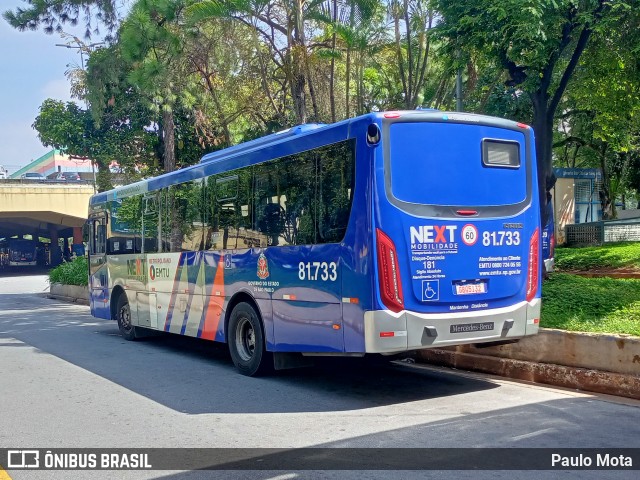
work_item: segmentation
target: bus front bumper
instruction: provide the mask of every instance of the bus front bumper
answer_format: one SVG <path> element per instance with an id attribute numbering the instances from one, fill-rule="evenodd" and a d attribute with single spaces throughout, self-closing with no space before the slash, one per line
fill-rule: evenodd
<path id="1" fill-rule="evenodd" d="M 391 354 L 412 350 L 465 344 L 490 342 L 515 339 L 538 333 L 541 303 L 540 299 L 536 298 L 530 302 L 522 302 L 513 306 L 496 309 L 432 314 L 428 314 L 406 311 L 396 313 L 388 310 L 365 311 L 365 353 L 382 353 Z"/>

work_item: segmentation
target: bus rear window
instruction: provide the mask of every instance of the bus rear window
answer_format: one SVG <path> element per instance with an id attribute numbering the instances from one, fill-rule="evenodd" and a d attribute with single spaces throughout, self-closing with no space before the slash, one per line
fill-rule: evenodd
<path id="1" fill-rule="evenodd" d="M 488 139 L 484 139 L 482 142 L 482 160 L 485 165 L 491 167 L 507 167 L 516 168 L 520 166 L 519 144 L 516 142 Z"/>
<path id="2" fill-rule="evenodd" d="M 389 145 L 386 174 L 391 193 L 395 199 L 413 204 L 465 206 L 500 206 L 520 203 L 527 198 L 527 163 L 525 159 L 524 136 L 521 132 L 489 126 L 465 124 L 422 122 L 409 123 L 397 122 L 390 126 Z"/>

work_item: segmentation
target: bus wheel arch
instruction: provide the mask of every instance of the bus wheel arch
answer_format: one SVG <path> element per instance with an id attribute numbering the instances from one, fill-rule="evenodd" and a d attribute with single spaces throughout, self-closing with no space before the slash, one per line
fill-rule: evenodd
<path id="1" fill-rule="evenodd" d="M 263 319 L 259 309 L 252 297 L 246 294 L 242 294 L 233 298 L 228 307 L 225 322 L 225 330 L 227 343 L 234 365 L 241 374 L 249 376 L 257 376 L 273 370 L 273 356 L 266 348 L 266 337 Z"/>
<path id="2" fill-rule="evenodd" d="M 254 298 L 248 292 L 237 292 L 229 301 L 227 305 L 224 320 L 224 329 L 225 341 L 229 342 L 229 323 L 234 308 L 241 302 L 247 303 L 252 306 L 255 310 L 261 323 L 262 328 L 265 333 L 265 341 L 266 339 L 266 331 L 262 314 Z"/>
<path id="3" fill-rule="evenodd" d="M 114 287 L 111 295 L 110 308 L 110 318 L 113 320 L 117 320 L 117 308 L 119 299 L 123 294 L 126 298 L 126 293 L 122 287 L 118 285 Z"/>
<path id="4" fill-rule="evenodd" d="M 113 294 L 112 309 L 112 313 L 114 313 L 114 317 L 117 322 L 119 330 L 123 338 L 127 340 L 135 340 L 137 337 L 136 332 L 136 328 L 133 324 L 130 306 L 127 296 L 124 290 L 120 287 L 117 295 Z M 113 306 L 113 305 L 115 305 L 115 310 Z"/>

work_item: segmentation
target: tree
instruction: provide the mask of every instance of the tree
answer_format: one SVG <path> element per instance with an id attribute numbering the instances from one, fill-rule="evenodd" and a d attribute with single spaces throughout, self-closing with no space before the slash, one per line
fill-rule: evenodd
<path id="1" fill-rule="evenodd" d="M 431 42 L 430 36 L 433 25 L 435 13 L 431 4 L 428 0 L 390 0 L 388 6 L 394 29 L 394 44 L 396 52 L 398 69 L 402 86 L 402 93 L 404 100 L 404 108 L 413 109 L 422 104 L 424 99 L 423 92 L 429 59 Z"/>
<path id="2" fill-rule="evenodd" d="M 132 111 L 129 115 L 130 122 L 122 122 L 115 115 L 106 115 L 100 125 L 96 123 L 88 110 L 83 109 L 73 102 L 66 103 L 48 98 L 43 103 L 33 125 L 43 145 L 53 147 L 70 156 L 82 159 L 92 159 L 99 167 L 97 181 L 99 190 L 103 191 L 112 188 L 109 172 L 109 166 L 114 160 L 124 167 L 130 165 L 145 155 L 145 146 L 153 142 L 151 137 L 140 127 Z"/>
<path id="3" fill-rule="evenodd" d="M 600 168 L 603 178 L 600 196 L 603 218 L 607 219 L 616 217 L 615 201 L 626 189 L 631 188 L 640 128 L 640 66 L 637 61 L 637 49 L 640 44 L 640 37 L 637 32 L 639 19 L 637 14 L 629 12 L 613 31 L 595 31 L 585 57 L 577 67 L 572 89 L 568 93 L 564 102 L 562 118 L 563 134 L 556 145 L 563 148 L 562 153 L 567 153 L 567 147 L 572 146 L 573 161 Z"/>
<path id="4" fill-rule="evenodd" d="M 437 0 L 437 4 L 443 20 L 439 26 L 442 35 L 448 39 L 451 51 L 473 52 L 488 56 L 504 69 L 508 76 L 506 84 L 520 89 L 530 96 L 533 107 L 532 122 L 536 136 L 536 147 L 538 162 L 539 193 L 543 219 L 546 220 L 547 190 L 553 185 L 554 179 L 552 171 L 552 146 L 555 115 L 581 57 L 594 31 L 598 29 L 605 29 L 615 24 L 627 5 L 623 2 L 618 2 L 614 5 L 610 0 L 549 0 L 544 2 L 529 0 L 481 0 L 473 2 Z"/>
<path id="5" fill-rule="evenodd" d="M 9 10 L 4 12 L 3 16 L 11 26 L 21 31 L 30 30 L 38 30 L 41 26 L 46 33 L 61 32 L 65 23 L 73 26 L 77 25 L 81 16 L 85 21 L 85 35 L 88 39 L 93 34 L 99 33 L 98 25 L 93 23 L 94 17 L 91 12 L 95 9 L 95 20 L 103 24 L 111 31 L 117 26 L 118 20 L 116 5 L 116 0 L 23 0 L 29 5 L 24 8 L 19 7 L 14 11 Z"/>

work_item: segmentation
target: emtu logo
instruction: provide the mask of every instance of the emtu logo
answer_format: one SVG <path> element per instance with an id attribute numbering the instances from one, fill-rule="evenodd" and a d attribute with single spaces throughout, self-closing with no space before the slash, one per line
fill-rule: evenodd
<path id="1" fill-rule="evenodd" d="M 169 268 L 163 267 L 157 267 L 153 265 L 151 265 L 149 269 L 149 276 L 152 281 L 156 279 L 157 278 L 169 278 L 170 275 Z"/>
<path id="2" fill-rule="evenodd" d="M 455 232 L 458 226 L 452 225 L 444 225 L 442 226 L 433 225 L 429 226 L 410 227 L 411 244 L 418 244 L 429 243 L 452 243 L 455 239 Z"/>

